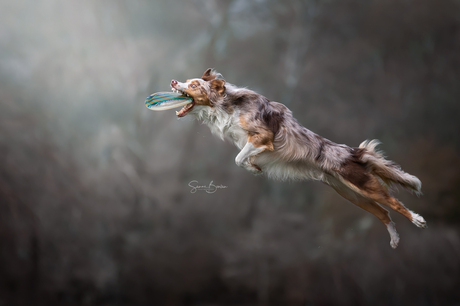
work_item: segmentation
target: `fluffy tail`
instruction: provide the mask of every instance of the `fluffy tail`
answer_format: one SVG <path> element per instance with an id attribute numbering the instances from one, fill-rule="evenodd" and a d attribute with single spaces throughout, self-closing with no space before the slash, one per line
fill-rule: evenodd
<path id="1" fill-rule="evenodd" d="M 400 166 L 393 162 L 385 159 L 382 153 L 374 149 L 381 143 L 377 140 L 366 140 L 360 144 L 359 148 L 364 150 L 361 160 L 369 166 L 372 173 L 379 177 L 389 186 L 396 183 L 409 190 L 415 192 L 416 196 L 421 194 L 421 182 L 418 178 L 403 171 L 402 171 Z"/>

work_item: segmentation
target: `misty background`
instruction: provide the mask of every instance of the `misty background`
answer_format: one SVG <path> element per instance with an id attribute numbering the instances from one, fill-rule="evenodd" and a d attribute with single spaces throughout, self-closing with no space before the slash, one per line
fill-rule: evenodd
<path id="1" fill-rule="evenodd" d="M 110 1 L 0 0 L 0 305 L 458 305 L 460 297 L 460 5 L 459 1 L 404 0 L 289 1 L 275 0 Z M 184 80 L 200 76 L 210 66 L 221 72 L 228 82 L 254 90 L 289 107 L 302 125 L 335 142 L 357 147 L 363 139 L 380 139 L 386 155 L 423 181 L 423 196 L 419 198 L 402 191 L 396 195 L 408 208 L 424 216 L 429 228 L 421 230 L 394 211 L 390 212 L 402 239 L 398 249 L 390 249 L 388 231 L 374 216 L 345 201 L 330 188 L 317 182 L 277 182 L 254 176 L 233 164 L 238 148 L 211 135 L 209 128 L 189 118 L 177 119 L 173 110 L 153 113 L 143 105 L 149 93 L 168 90 L 171 79 Z M 213 184 L 227 186 L 211 194 L 201 191 L 192 193 L 188 183 L 195 180 L 201 185 Z"/>

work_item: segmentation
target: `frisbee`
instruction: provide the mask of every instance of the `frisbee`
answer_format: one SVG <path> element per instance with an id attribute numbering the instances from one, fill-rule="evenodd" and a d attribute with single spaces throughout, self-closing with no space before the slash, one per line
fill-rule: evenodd
<path id="1" fill-rule="evenodd" d="M 160 92 L 149 95 L 145 101 L 145 106 L 151 110 L 157 111 L 161 111 L 178 107 L 191 103 L 194 100 L 190 97 L 185 96 L 179 93 L 171 92 Z"/>

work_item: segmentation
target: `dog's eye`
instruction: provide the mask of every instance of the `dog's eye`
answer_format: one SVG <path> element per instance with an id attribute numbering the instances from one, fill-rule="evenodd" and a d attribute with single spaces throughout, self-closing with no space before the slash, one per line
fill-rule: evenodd
<path id="1" fill-rule="evenodd" d="M 192 83 L 191 88 L 196 88 L 196 86 L 197 85 L 193 84 Z"/>

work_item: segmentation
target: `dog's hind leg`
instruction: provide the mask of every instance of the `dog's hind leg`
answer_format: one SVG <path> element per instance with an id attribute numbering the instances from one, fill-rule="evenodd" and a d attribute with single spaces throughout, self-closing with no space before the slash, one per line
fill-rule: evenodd
<path id="1" fill-rule="evenodd" d="M 358 195 L 344 186 L 332 186 L 339 194 L 357 206 L 373 214 L 386 226 L 390 236 L 390 244 L 392 248 L 397 248 L 400 239 L 399 235 L 396 230 L 394 222 L 390 218 L 388 210 L 385 209 L 377 203 L 371 200 Z"/>
<path id="2" fill-rule="evenodd" d="M 400 201 L 393 197 L 389 195 L 388 191 L 380 182 L 376 177 L 371 175 L 368 180 L 359 190 L 362 195 L 374 201 L 384 205 L 388 207 L 401 214 L 407 218 L 414 224 L 418 227 L 423 228 L 427 228 L 426 222 L 423 217 L 411 211 L 404 206 Z"/>
<path id="3" fill-rule="evenodd" d="M 400 202 L 395 198 L 390 196 L 387 188 L 383 186 L 379 180 L 365 169 L 364 164 L 349 162 L 342 172 L 340 181 L 351 190 L 360 195 L 371 200 L 387 206 L 403 215 L 420 228 L 426 228 L 426 222 L 423 217 L 409 210 Z"/>
<path id="4" fill-rule="evenodd" d="M 377 202 L 387 206 L 409 219 L 415 225 L 420 228 L 427 228 L 427 224 L 423 217 L 408 209 L 398 200 L 387 193 L 384 194 L 380 193 L 372 193 L 368 195 L 372 199 Z"/>

